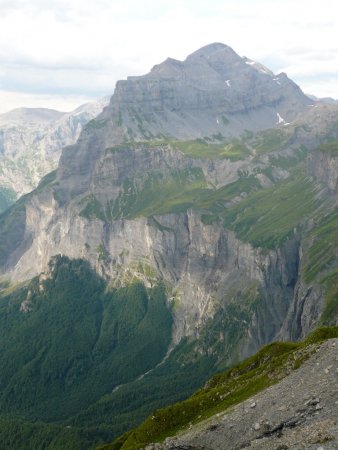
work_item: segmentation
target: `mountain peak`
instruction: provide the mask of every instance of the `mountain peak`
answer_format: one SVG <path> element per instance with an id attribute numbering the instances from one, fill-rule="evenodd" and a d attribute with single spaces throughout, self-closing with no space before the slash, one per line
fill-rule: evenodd
<path id="1" fill-rule="evenodd" d="M 202 47 L 188 56 L 185 61 L 195 61 L 196 59 L 203 58 L 207 59 L 214 58 L 223 58 L 221 59 L 228 58 L 240 58 L 238 54 L 229 46 L 222 43 L 218 43 L 216 42 Z"/>
<path id="2" fill-rule="evenodd" d="M 195 51 L 182 61 L 170 58 L 153 67 L 149 73 L 141 76 L 132 76 L 118 82 L 109 108 L 103 118 L 109 122 L 113 116 L 112 124 L 123 123 L 122 127 L 112 127 L 109 140 L 113 134 L 118 141 L 126 138 L 122 135 L 129 129 L 133 133 L 128 138 L 143 140 L 147 136 L 163 135 L 182 139 L 188 139 L 210 135 L 221 135 L 227 138 L 240 135 L 246 128 L 255 131 L 275 127 L 279 116 L 289 123 L 311 103 L 296 84 L 283 75 L 278 76 L 258 62 L 240 56 L 229 46 L 217 42 L 205 46 Z M 147 123 L 146 129 L 140 122 L 140 114 L 137 120 L 130 111 L 140 111 Z M 225 115 L 229 122 L 225 123 L 219 119 Z M 183 127 L 182 117 L 186 117 L 187 121 Z"/>

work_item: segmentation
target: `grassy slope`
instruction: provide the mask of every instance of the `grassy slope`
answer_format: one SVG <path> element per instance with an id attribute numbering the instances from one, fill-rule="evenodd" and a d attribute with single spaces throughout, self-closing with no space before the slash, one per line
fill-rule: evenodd
<path id="1" fill-rule="evenodd" d="M 158 442 L 194 424 L 247 399 L 258 392 L 277 382 L 293 370 L 297 369 L 312 353 L 316 349 L 316 344 L 333 337 L 338 337 L 338 327 L 319 329 L 310 335 L 303 343 L 274 343 L 267 346 L 254 355 L 225 373 L 216 375 L 201 389 L 185 401 L 173 405 L 161 410 L 156 411 L 139 427 L 126 433 L 111 444 L 99 448 L 107 450 L 136 450 L 151 442 Z"/>
<path id="2" fill-rule="evenodd" d="M 276 184 L 274 187 L 257 192 L 250 195 L 239 204 L 227 210 L 223 215 L 225 227 L 233 229 L 241 240 L 251 242 L 254 246 L 271 248 L 280 246 L 285 240 L 293 235 L 295 228 L 302 224 L 314 215 L 320 206 L 322 206 L 322 202 L 318 196 L 318 186 L 302 173 L 297 171 L 291 177 L 284 181 Z"/>
<path id="3" fill-rule="evenodd" d="M 336 140 L 320 146 L 319 146 L 318 150 L 328 154 L 333 157 L 338 157 L 338 140 Z"/>
<path id="4" fill-rule="evenodd" d="M 173 147 L 178 149 L 188 156 L 195 158 L 220 159 L 224 159 L 226 158 L 234 161 L 246 158 L 246 157 L 250 156 L 251 152 L 244 142 L 238 139 L 228 143 L 222 144 L 212 144 L 200 139 L 192 141 L 175 141 L 172 143 Z"/>
<path id="5" fill-rule="evenodd" d="M 180 212 L 184 211 L 192 205 L 207 189 L 207 185 L 202 170 L 198 168 L 191 169 L 172 171 L 170 175 L 165 177 L 159 173 L 153 173 L 148 175 L 139 185 L 134 180 L 126 179 L 123 185 L 123 193 L 119 196 L 115 202 L 111 203 L 107 211 L 107 216 L 112 219 L 125 218 L 132 219 L 139 216 L 143 216 L 148 217 L 155 214 L 162 214 L 168 212 Z"/>
<path id="6" fill-rule="evenodd" d="M 173 148 L 180 151 L 191 158 L 216 160 L 221 159 L 229 159 L 233 161 L 243 159 L 250 156 L 251 152 L 246 144 L 244 139 L 235 139 L 230 142 L 222 143 L 213 143 L 209 137 L 204 139 L 198 139 L 185 141 L 167 140 L 149 140 L 143 143 L 135 142 L 131 142 L 123 143 L 107 149 L 107 151 L 112 152 L 122 151 L 127 148 L 138 148 L 142 146 L 149 149 L 169 145 Z"/>
<path id="7" fill-rule="evenodd" d="M 107 207 L 103 205 L 93 196 L 84 199 L 85 206 L 80 213 L 83 217 L 91 218 L 95 217 L 102 220 L 131 219 L 142 216 L 147 217 L 169 213 L 177 213 L 184 212 L 189 208 L 208 210 L 216 213 L 224 209 L 224 204 L 242 193 L 249 193 L 260 188 L 260 183 L 254 176 L 244 177 L 217 190 L 208 188 L 202 170 L 196 168 L 180 171 L 174 171 L 169 175 L 165 177 L 161 174 L 149 173 L 142 182 L 129 179 L 125 180 L 122 192 L 115 201 L 109 203 Z"/>

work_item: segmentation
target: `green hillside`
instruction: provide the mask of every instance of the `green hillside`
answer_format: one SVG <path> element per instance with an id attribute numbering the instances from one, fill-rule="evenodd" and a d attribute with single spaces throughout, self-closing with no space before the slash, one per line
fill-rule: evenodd
<path id="1" fill-rule="evenodd" d="M 81 260 L 70 260 L 64 257 L 56 257 L 50 264 L 50 275 L 43 280 L 36 278 L 26 285 L 16 289 L 3 284 L 0 306 L 0 351 L 1 375 L 0 414 L 5 419 L 19 417 L 25 421 L 62 422 L 86 409 L 120 384 L 130 382 L 160 362 L 166 353 L 170 341 L 172 321 L 171 314 L 166 305 L 166 295 L 164 286 L 160 284 L 147 290 L 141 282 L 135 282 L 119 289 L 107 289 L 105 283 L 93 272 L 88 263 Z M 92 435 L 88 442 L 96 436 L 96 441 L 101 439 L 100 435 L 106 436 L 107 431 L 87 432 Z M 50 432 L 44 426 L 41 430 L 42 435 Z M 0 435 L 5 432 L 0 423 Z M 31 431 L 39 431 L 35 425 Z M 28 424 L 23 429 L 31 429 Z M 60 446 L 46 448 L 66 448 Z M 53 433 L 58 430 L 51 427 Z"/>

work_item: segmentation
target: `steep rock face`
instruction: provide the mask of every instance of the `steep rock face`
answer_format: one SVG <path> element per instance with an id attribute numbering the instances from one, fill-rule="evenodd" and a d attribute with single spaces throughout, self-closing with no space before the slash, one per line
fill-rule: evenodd
<path id="1" fill-rule="evenodd" d="M 310 173 L 319 180 L 327 185 L 329 189 L 332 193 L 337 192 L 338 186 L 338 154 L 336 155 L 328 153 L 327 151 L 318 149 L 317 151 L 311 153 L 309 160 L 309 165 Z"/>
<path id="2" fill-rule="evenodd" d="M 324 301 L 324 293 L 322 288 L 318 284 L 310 285 L 307 283 L 300 277 L 296 285 L 293 298 L 291 303 L 283 325 L 278 337 L 282 339 L 297 340 L 303 338 L 308 335 L 308 333 L 320 324 L 320 319 Z"/>
<path id="3" fill-rule="evenodd" d="M 117 83 L 115 98 L 121 110 L 136 107 L 150 113 L 168 110 L 185 111 L 194 110 L 215 109 L 220 108 L 225 113 L 234 114 L 269 106 L 280 105 L 281 113 L 285 113 L 288 120 L 304 107 L 311 102 L 285 74 L 274 76 L 271 72 L 261 70 L 247 60 L 240 57 L 229 47 L 222 44 L 213 44 L 203 48 L 188 56 L 184 62 L 168 59 L 161 64 L 154 67 L 149 74 L 142 77 L 129 77 L 127 81 L 121 81 Z"/>
<path id="4" fill-rule="evenodd" d="M 20 248 L 15 251 L 8 262 L 12 267 L 7 273 L 17 280 L 29 278 L 46 270 L 49 261 L 54 255 L 62 254 L 72 258 L 82 258 L 89 260 L 98 273 L 123 285 L 135 275 L 143 280 L 149 287 L 158 278 L 165 280 L 169 287 L 175 320 L 174 342 L 178 343 L 182 336 L 197 337 L 208 320 L 245 292 L 248 286 L 255 286 L 257 293 L 254 297 L 257 304 L 249 323 L 245 324 L 240 357 L 245 357 L 273 338 L 280 330 L 293 296 L 298 270 L 298 243 L 291 241 L 281 249 L 264 252 L 238 240 L 233 232 L 225 230 L 217 224 L 211 225 L 202 224 L 200 213 L 189 209 L 187 213 L 158 216 L 151 220 L 144 218 L 129 220 L 122 219 L 107 223 L 97 219 L 89 220 L 76 214 L 70 207 L 59 208 L 51 193 L 44 191 L 39 197 L 33 196 L 26 206 L 26 220 L 25 235 Z M 150 275 L 138 267 L 150 268 Z"/>

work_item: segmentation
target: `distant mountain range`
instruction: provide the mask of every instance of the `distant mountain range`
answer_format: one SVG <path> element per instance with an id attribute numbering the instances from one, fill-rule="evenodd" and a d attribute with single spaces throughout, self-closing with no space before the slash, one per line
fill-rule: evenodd
<path id="1" fill-rule="evenodd" d="M 99 114 L 108 103 L 109 98 L 104 98 L 96 102 L 83 105 L 71 112 L 67 113 L 41 108 L 19 108 L 0 115 L 0 210 L 4 209 L 19 196 L 29 192 L 35 188 L 42 177 L 56 168 L 63 147 L 75 143 L 84 125 Z"/>

